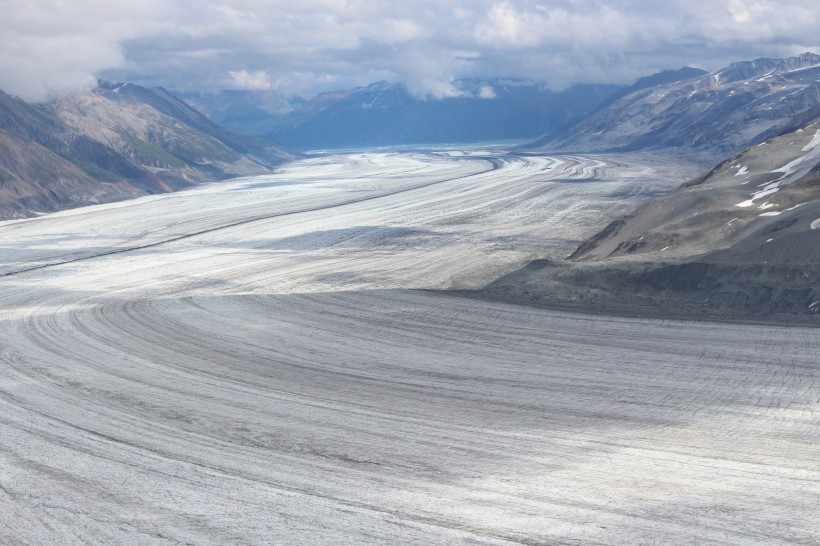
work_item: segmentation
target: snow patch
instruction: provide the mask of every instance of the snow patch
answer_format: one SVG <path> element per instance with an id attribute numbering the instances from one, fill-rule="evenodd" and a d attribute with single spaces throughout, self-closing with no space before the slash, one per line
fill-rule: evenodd
<path id="1" fill-rule="evenodd" d="M 754 205 L 754 201 L 761 198 L 775 193 L 779 191 L 779 187 L 770 188 L 762 190 L 753 194 L 751 199 L 743 202 L 736 205 L 738 207 L 750 207 Z M 760 207 L 764 209 L 767 208 L 765 204 Z"/>
<path id="2" fill-rule="evenodd" d="M 820 146 L 820 130 L 817 130 L 811 142 L 804 147 L 801 151 L 809 152 Z"/>
<path id="3" fill-rule="evenodd" d="M 820 159 L 820 154 L 816 153 L 812 153 L 816 148 L 816 141 L 820 142 L 816 136 L 810 144 L 803 148 L 803 151 L 810 152 L 805 155 L 800 157 L 781 167 L 769 172 L 774 173 L 785 173 L 777 183 L 784 180 L 794 173 L 806 174 L 802 171 L 808 172 L 813 165 Z M 792 181 L 790 180 L 784 183 Z"/>
<path id="4" fill-rule="evenodd" d="M 820 229 L 820 218 L 818 218 L 811 223 L 810 227 L 812 230 L 819 229 Z"/>
<path id="5" fill-rule="evenodd" d="M 804 156 L 799 157 L 777 169 L 770 171 L 773 175 L 782 173 L 780 177 L 773 182 L 766 183 L 761 190 L 752 194 L 751 199 L 735 205 L 741 207 L 749 207 L 754 205 L 754 201 L 773 194 L 777 192 L 783 187 L 797 180 L 807 174 L 815 166 L 820 162 L 820 129 L 815 134 L 811 142 L 804 147 L 802 151 L 806 152 Z"/>
<path id="6" fill-rule="evenodd" d="M 760 214 L 759 216 L 776 216 L 781 214 L 783 212 L 781 211 L 768 211 L 770 212 L 765 212 Z"/>
<path id="7" fill-rule="evenodd" d="M 739 176 L 744 175 L 748 173 L 748 167 L 746 166 L 742 166 L 739 170 L 735 175 L 735 176 Z"/>
<path id="8" fill-rule="evenodd" d="M 483 85 L 480 89 L 478 96 L 483 99 L 493 99 L 497 96 L 495 91 L 493 87 L 489 85 Z"/>

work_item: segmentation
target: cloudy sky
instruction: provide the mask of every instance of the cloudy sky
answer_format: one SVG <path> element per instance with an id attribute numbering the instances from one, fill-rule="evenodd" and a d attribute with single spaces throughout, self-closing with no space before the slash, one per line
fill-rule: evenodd
<path id="1" fill-rule="evenodd" d="M 555 0 L 551 1 L 437 0 L 0 0 L 0 89 L 34 102 L 50 95 L 91 88 L 98 77 L 183 90 L 236 89 L 275 89 L 287 93 L 307 94 L 365 84 L 383 79 L 405 82 L 416 94 L 442 98 L 453 93 L 452 80 L 464 77 L 518 77 L 544 82 L 555 88 L 583 82 L 625 83 L 656 71 L 688 65 L 713 70 L 735 60 L 788 56 L 806 51 L 820 52 L 820 19 L 816 0 L 654 0 Z"/>

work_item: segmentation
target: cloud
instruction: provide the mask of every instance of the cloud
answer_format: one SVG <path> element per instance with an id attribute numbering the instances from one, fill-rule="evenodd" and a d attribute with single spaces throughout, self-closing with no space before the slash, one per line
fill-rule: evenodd
<path id="1" fill-rule="evenodd" d="M 537 46 L 543 40 L 545 18 L 538 13 L 521 11 L 509 3 L 505 2 L 493 6 L 485 20 L 480 22 L 475 29 L 475 37 L 478 43 L 501 47 L 523 48 Z"/>
<path id="2" fill-rule="evenodd" d="M 274 89 L 301 94 L 365 84 L 382 79 L 405 82 L 416 95 L 432 98 L 459 96 L 454 80 L 463 77 L 519 77 L 561 87 L 576 82 L 624 83 L 655 71 L 689 65 L 715 70 L 733 61 L 764 56 L 788 56 L 807 50 L 820 51 L 819 17 L 815 0 L 717 0 L 707 3 L 671 0 L 648 3 L 643 0 L 434 0 L 417 0 L 413 2 L 358 0 L 198 0 L 118 0 L 2 0 L 4 16 L 0 21 L 0 88 L 29 100 L 43 100 L 51 94 L 91 87 L 98 76 L 179 89 L 208 89 L 230 86 L 251 89 Z"/>
<path id="3" fill-rule="evenodd" d="M 0 21 L 0 89 L 32 101 L 41 101 L 53 94 L 92 87 L 96 82 L 97 74 L 106 69 L 122 66 L 127 62 L 120 47 L 123 40 L 139 36 L 146 36 L 167 29 L 172 6 L 165 2 L 154 0 L 121 3 L 97 1 L 64 2 L 55 0 L 47 1 L 3 0 L 3 16 Z"/>
<path id="4" fill-rule="evenodd" d="M 492 86 L 484 85 L 480 89 L 478 94 L 479 98 L 486 99 L 493 99 L 497 96 L 495 91 Z"/>
<path id="5" fill-rule="evenodd" d="M 231 89 L 266 90 L 271 89 L 271 84 L 270 77 L 267 72 L 261 70 L 252 72 L 245 70 L 227 71 L 232 81 L 228 84 Z"/>

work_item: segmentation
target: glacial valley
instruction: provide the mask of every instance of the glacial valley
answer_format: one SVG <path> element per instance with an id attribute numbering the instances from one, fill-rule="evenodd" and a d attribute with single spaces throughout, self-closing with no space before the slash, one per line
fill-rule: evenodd
<path id="1" fill-rule="evenodd" d="M 563 258 L 605 224 L 696 174 L 702 167 L 659 154 L 541 156 L 478 148 L 410 153 L 374 152 L 319 156 L 285 164 L 274 173 L 0 223 L 0 528 L 0 543 L 321 543 L 468 544 L 621 543 L 812 543 L 820 540 L 820 442 L 820 330 L 813 328 L 630 318 L 567 312 L 454 295 L 446 289 L 475 290 L 539 257 Z"/>

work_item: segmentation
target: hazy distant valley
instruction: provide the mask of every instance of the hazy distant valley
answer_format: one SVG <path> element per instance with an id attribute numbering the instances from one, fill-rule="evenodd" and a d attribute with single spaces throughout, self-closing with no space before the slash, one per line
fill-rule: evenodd
<path id="1" fill-rule="evenodd" d="M 35 105 L 0 94 L 0 217 L 0 293 L 0 542 L 7 543 L 265 543 L 537 544 L 552 543 L 812 543 L 820 539 L 817 511 L 820 446 L 820 329 L 820 56 L 808 54 L 788 59 L 740 62 L 713 73 L 688 68 L 655 74 L 626 86 L 582 86 L 560 93 L 519 82 L 464 80 L 462 97 L 422 100 L 396 85 L 382 84 L 300 100 L 260 92 L 192 94 L 179 98 L 162 89 L 102 82 L 93 92 Z"/>
<path id="2" fill-rule="evenodd" d="M 557 134 L 592 111 L 621 87 L 613 85 L 576 85 L 557 93 L 540 84 L 519 80 L 494 79 L 490 80 L 461 80 L 453 83 L 458 95 L 439 99 L 414 96 L 404 85 L 387 82 L 380 82 L 354 89 L 323 93 L 309 99 L 278 97 L 266 92 L 240 92 L 184 93 L 179 95 L 194 107 L 206 112 L 212 119 L 241 134 L 263 136 L 287 146 L 300 149 L 365 147 L 416 144 L 445 144 L 508 140 L 538 139 L 546 133 Z"/>

